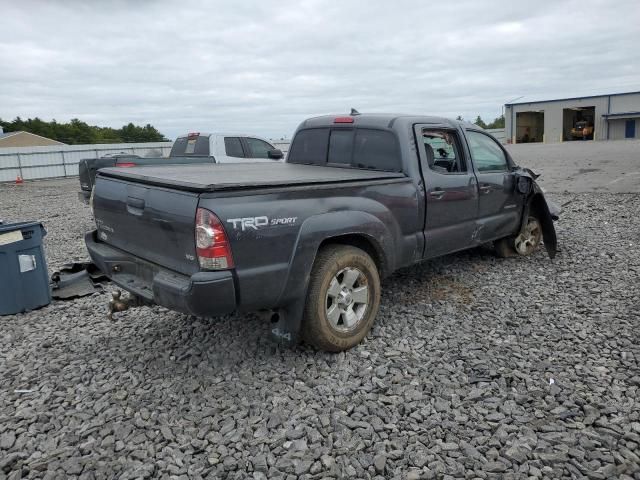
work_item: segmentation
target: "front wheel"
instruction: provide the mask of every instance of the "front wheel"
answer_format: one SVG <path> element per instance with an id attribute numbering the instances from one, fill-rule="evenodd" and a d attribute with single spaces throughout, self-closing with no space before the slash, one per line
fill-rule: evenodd
<path id="1" fill-rule="evenodd" d="M 525 256 L 531 255 L 538 247 L 542 240 L 542 228 L 539 220 L 533 216 L 529 216 L 526 224 L 522 232 L 515 236 L 503 238 L 494 242 L 494 245 L 497 255 L 503 258 L 514 256 L 516 255 Z"/>
<path id="2" fill-rule="evenodd" d="M 309 343 L 320 349 L 333 352 L 347 350 L 358 344 L 366 335 L 371 328 L 379 308 L 381 287 L 379 275 L 376 265 L 367 253 L 356 247 L 340 245 L 330 245 L 320 251 L 315 261 L 311 274 L 303 322 L 303 338 Z"/>
<path id="3" fill-rule="evenodd" d="M 538 246 L 540 245 L 542 237 L 542 229 L 539 220 L 533 216 L 529 216 L 527 223 L 523 231 L 514 238 L 514 246 L 517 253 L 523 256 L 527 256 L 533 253 Z"/>

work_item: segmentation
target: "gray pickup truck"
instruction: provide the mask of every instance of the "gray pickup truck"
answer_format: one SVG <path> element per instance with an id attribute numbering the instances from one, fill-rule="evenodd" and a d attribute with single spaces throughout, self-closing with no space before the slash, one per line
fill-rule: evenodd
<path id="1" fill-rule="evenodd" d="M 493 242 L 500 255 L 530 255 L 542 241 L 550 257 L 555 256 L 557 207 L 546 200 L 531 171 L 518 167 L 500 144 L 476 125 L 434 117 L 360 114 L 345 116 L 326 116 L 305 120 L 296 131 L 285 163 L 245 165 L 228 164 L 104 169 L 99 172 L 92 206 L 98 228 L 85 238 L 91 258 L 115 283 L 138 299 L 196 316 L 209 317 L 239 311 L 263 311 L 270 320 L 272 338 L 286 344 L 302 339 L 325 351 L 341 351 L 358 344 L 371 328 L 379 308 L 382 276 L 420 261 Z"/>

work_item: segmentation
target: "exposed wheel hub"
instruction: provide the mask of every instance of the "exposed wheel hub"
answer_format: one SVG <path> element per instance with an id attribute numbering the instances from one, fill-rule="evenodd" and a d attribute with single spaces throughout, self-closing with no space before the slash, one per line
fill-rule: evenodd
<path id="1" fill-rule="evenodd" d="M 344 307 L 351 305 L 353 302 L 352 289 L 347 288 L 343 287 L 337 298 L 338 304 Z"/>
<path id="2" fill-rule="evenodd" d="M 369 290 L 366 277 L 358 268 L 353 267 L 349 267 L 339 271 L 330 282 L 326 298 L 326 314 L 330 324 L 336 331 L 347 332 L 353 330 L 358 327 L 365 315 L 369 301 Z"/>
<path id="3" fill-rule="evenodd" d="M 541 241 L 542 233 L 539 221 L 533 217 L 529 217 L 527 224 L 522 232 L 515 238 L 515 250 L 521 255 L 530 255 L 537 247 Z"/>

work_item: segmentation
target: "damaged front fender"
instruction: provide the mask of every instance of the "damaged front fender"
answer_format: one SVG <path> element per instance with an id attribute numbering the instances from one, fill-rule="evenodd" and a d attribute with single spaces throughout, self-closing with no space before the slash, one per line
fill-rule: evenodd
<path id="1" fill-rule="evenodd" d="M 516 178 L 516 191 L 524 197 L 523 202 L 524 207 L 520 227 L 519 233 L 523 232 L 527 224 L 529 216 L 535 216 L 540 223 L 542 230 L 542 235 L 545 248 L 551 260 L 556 256 L 557 250 L 557 237 L 553 221 L 558 219 L 561 212 L 560 206 L 546 199 L 543 191 L 537 183 L 536 180 L 539 176 L 529 169 L 521 168 L 515 172 Z"/>

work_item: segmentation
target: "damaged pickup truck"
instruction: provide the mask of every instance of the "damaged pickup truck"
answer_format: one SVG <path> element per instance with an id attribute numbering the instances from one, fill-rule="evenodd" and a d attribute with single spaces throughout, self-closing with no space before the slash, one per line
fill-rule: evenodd
<path id="1" fill-rule="evenodd" d="M 86 244 L 92 260 L 118 285 L 132 294 L 132 298 L 205 318 L 240 311 L 263 311 L 270 320 L 273 339 L 287 344 L 302 340 L 328 351 L 341 351 L 357 345 L 371 328 L 379 307 L 382 277 L 414 263 L 492 242 L 500 255 L 531 255 L 542 242 L 551 259 L 556 254 L 556 236 L 553 222 L 559 209 L 545 198 L 532 173 L 515 165 L 507 151 L 491 136 L 475 125 L 441 118 L 352 112 L 349 116 L 326 116 L 305 120 L 296 131 L 286 163 L 243 165 L 226 164 L 102 169 L 98 175 L 92 204 L 98 230 L 86 234 Z"/>

